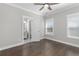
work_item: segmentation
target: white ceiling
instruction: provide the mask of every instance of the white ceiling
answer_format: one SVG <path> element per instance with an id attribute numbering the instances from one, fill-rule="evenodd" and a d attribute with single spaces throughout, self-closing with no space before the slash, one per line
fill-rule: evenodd
<path id="1" fill-rule="evenodd" d="M 10 5 L 14 5 L 21 8 L 31 12 L 34 13 L 39 14 L 37 15 L 42 15 L 47 12 L 52 12 L 48 10 L 49 9 L 40 11 L 38 10 L 43 6 L 39 5 L 35 5 L 32 3 L 13 3 Z M 65 7 L 63 6 L 67 5 L 67 3 L 62 3 L 55 5 L 51 5 L 51 7 L 53 10 L 51 11 L 53 11 L 61 7 Z"/>

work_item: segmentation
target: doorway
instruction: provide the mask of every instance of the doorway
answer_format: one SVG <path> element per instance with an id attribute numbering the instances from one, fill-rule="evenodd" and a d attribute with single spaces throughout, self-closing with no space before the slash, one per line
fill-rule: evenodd
<path id="1" fill-rule="evenodd" d="M 23 15 L 22 24 L 22 40 L 27 43 L 31 42 L 32 37 L 31 30 L 31 22 L 30 17 L 24 16 Z"/>

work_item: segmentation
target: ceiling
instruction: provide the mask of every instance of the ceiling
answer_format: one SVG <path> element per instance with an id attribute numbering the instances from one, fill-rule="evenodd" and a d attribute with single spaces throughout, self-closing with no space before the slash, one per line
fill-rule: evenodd
<path id="1" fill-rule="evenodd" d="M 11 4 L 21 8 L 31 12 L 36 14 L 41 15 L 45 14 L 47 12 L 52 12 L 48 10 L 49 9 L 40 11 L 38 10 L 43 6 L 41 5 L 34 5 L 34 3 L 11 3 Z M 53 10 L 52 11 L 56 10 L 56 9 L 61 7 L 65 5 L 65 3 L 60 3 L 56 5 L 51 5 L 51 7 Z"/>

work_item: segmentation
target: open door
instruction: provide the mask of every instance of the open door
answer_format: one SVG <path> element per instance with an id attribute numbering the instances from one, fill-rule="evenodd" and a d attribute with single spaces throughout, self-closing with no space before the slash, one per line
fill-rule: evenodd
<path id="1" fill-rule="evenodd" d="M 32 37 L 31 32 L 31 21 L 29 17 L 23 16 L 23 20 L 22 29 L 22 37 L 23 41 L 25 41 L 27 43 L 31 41 L 31 35 Z"/>

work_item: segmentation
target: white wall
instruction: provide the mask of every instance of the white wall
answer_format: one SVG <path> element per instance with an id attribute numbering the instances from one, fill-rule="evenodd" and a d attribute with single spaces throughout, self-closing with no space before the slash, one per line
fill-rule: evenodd
<path id="1" fill-rule="evenodd" d="M 32 41 L 39 41 L 40 39 L 40 34 L 42 34 L 38 31 L 40 31 L 40 24 L 39 26 L 40 22 L 40 19 L 42 19 L 41 16 L 37 15 L 27 11 L 25 11 L 21 9 L 11 6 L 10 6 L 6 4 L 0 4 L 0 51 L 2 47 L 2 49 L 4 49 L 10 47 L 14 45 L 19 44 L 24 42 L 22 39 L 22 16 L 27 16 L 31 17 L 32 23 Z"/>
<path id="2" fill-rule="evenodd" d="M 51 39 L 52 40 L 58 41 L 61 42 L 68 44 L 73 45 L 77 47 L 79 47 L 79 39 L 69 38 L 67 36 L 67 27 L 66 29 L 67 25 L 67 22 L 66 24 L 67 20 L 67 15 L 74 13 L 79 13 L 79 4 L 75 5 L 77 6 L 72 7 L 74 5 L 70 6 L 73 8 L 71 8 L 67 7 L 70 8 L 65 10 L 65 7 L 60 9 L 62 11 L 54 14 L 52 14 L 51 18 L 54 18 L 54 35 L 52 36 L 46 36 L 46 37 Z M 64 10 L 63 11 L 63 9 L 64 9 Z"/>

